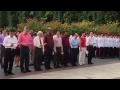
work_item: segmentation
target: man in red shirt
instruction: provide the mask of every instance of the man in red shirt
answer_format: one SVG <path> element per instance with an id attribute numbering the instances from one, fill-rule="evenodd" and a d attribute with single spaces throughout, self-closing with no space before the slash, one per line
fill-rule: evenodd
<path id="1" fill-rule="evenodd" d="M 67 32 L 64 32 L 64 34 L 62 38 L 63 49 L 64 53 L 64 58 L 63 63 L 65 67 L 68 67 L 67 62 L 69 58 L 69 54 L 70 46 L 68 34 Z"/>
<path id="2" fill-rule="evenodd" d="M 18 38 L 18 42 L 20 46 L 20 68 L 22 73 L 25 73 L 25 72 L 32 72 L 29 70 L 29 48 L 31 44 L 31 36 L 29 32 L 29 30 L 27 26 L 26 27 L 24 27 L 24 31 L 21 33 L 20 34 Z M 24 69 L 23 65 L 24 65 L 25 62 L 25 70 Z M 26 70 L 26 71 L 25 71 Z"/>
<path id="3" fill-rule="evenodd" d="M 52 28 L 48 27 L 50 28 L 47 28 L 47 32 L 44 36 L 44 40 L 46 40 L 44 42 L 46 43 L 45 48 L 45 69 L 47 70 L 52 69 L 50 65 L 52 57 L 53 50 L 54 44 L 53 39 Z"/>
<path id="4" fill-rule="evenodd" d="M 79 54 L 79 63 L 80 65 L 84 65 L 85 64 L 85 60 L 86 50 L 86 42 L 85 33 L 82 33 L 82 36 L 80 38 L 80 44 L 79 51 L 80 49 Z"/>

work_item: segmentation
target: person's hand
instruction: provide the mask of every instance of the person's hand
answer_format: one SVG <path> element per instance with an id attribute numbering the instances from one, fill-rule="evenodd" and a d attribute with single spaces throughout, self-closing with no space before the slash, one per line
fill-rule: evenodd
<path id="1" fill-rule="evenodd" d="M 61 54 L 63 55 L 64 53 L 62 50 Z"/>
<path id="2" fill-rule="evenodd" d="M 47 43 L 44 43 L 45 46 Z"/>
<path id="3" fill-rule="evenodd" d="M 12 42 L 10 46 L 13 47 L 14 45 Z"/>

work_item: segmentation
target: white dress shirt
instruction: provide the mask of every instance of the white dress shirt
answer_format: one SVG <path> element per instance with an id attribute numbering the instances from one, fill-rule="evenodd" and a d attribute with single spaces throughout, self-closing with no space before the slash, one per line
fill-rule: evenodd
<path id="1" fill-rule="evenodd" d="M 94 37 L 89 36 L 86 43 L 88 47 L 89 45 L 93 46 L 94 44 Z"/>
<path id="2" fill-rule="evenodd" d="M 98 37 L 94 37 L 94 46 L 97 47 L 98 47 Z"/>
<path id="3" fill-rule="evenodd" d="M 40 48 L 42 48 L 43 53 L 44 53 L 44 38 L 43 37 L 41 38 L 39 36 L 36 36 L 33 41 L 34 42 L 34 46 Z M 41 39 L 42 47 L 40 45 L 40 39 Z"/>
<path id="4" fill-rule="evenodd" d="M 16 49 L 17 45 L 18 45 L 18 41 L 16 37 L 15 36 L 11 37 L 10 36 L 10 35 L 6 37 L 5 38 L 3 42 L 3 46 L 6 48 Z M 12 48 L 11 46 L 12 42 L 14 44 Z"/>

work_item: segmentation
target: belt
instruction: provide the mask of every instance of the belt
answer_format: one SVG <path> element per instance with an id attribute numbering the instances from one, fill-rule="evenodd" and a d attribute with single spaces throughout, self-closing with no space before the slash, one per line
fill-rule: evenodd
<path id="1" fill-rule="evenodd" d="M 7 49 L 14 50 L 14 48 L 4 48 Z"/>

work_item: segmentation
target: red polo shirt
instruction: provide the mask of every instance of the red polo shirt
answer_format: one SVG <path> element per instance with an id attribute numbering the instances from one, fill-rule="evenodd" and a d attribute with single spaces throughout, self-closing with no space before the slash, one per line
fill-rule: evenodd
<path id="1" fill-rule="evenodd" d="M 80 37 L 81 45 L 81 47 L 86 47 L 86 38 L 84 37 Z"/>

